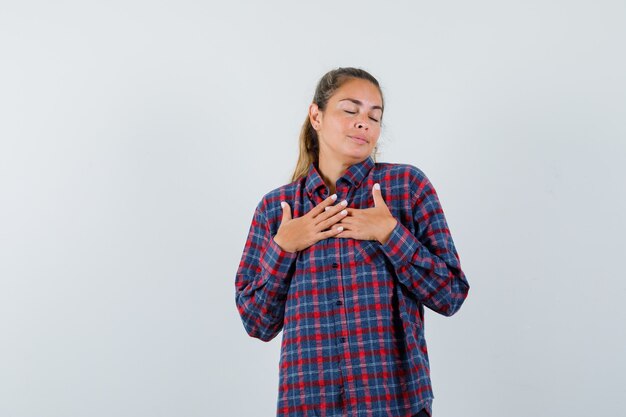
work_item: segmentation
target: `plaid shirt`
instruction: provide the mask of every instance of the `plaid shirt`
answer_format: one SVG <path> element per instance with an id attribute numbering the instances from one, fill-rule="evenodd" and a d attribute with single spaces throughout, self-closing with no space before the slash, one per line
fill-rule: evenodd
<path id="1" fill-rule="evenodd" d="M 313 162 L 305 177 L 267 193 L 256 207 L 235 280 L 237 308 L 248 335 L 269 342 L 283 329 L 279 367 L 279 390 L 276 416 L 359 417 L 411 417 L 423 408 L 432 416 L 432 392 L 427 348 L 424 336 L 424 306 L 444 316 L 450 316 L 458 311 L 468 294 L 469 285 L 464 273 L 434 187 L 420 168 L 407 164 L 377 163 L 369 158 L 348 168 L 336 184 L 337 203 L 346 198 L 349 207 L 363 209 L 375 206 L 371 189 L 376 182 L 380 183 L 383 198 L 391 213 L 398 221 L 386 243 L 346 238 L 327 238 L 297 253 L 284 252 L 273 240 L 282 219 L 281 201 L 289 202 L 293 218 L 302 216 L 329 196 L 329 190 Z"/>

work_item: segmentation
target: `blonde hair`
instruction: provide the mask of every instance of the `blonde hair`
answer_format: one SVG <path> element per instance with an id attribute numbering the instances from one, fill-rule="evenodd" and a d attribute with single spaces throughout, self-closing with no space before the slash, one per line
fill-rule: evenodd
<path id="1" fill-rule="evenodd" d="M 383 110 L 384 108 L 384 100 L 381 88 L 377 80 L 365 70 L 351 67 L 336 68 L 326 73 L 318 82 L 312 102 L 316 104 L 321 111 L 325 110 L 328 101 L 336 91 L 339 88 L 350 79 L 357 78 L 369 81 L 377 87 L 381 96 Z M 319 161 L 319 145 L 317 133 L 311 124 L 308 112 L 306 118 L 302 126 L 299 137 L 299 156 L 291 181 L 295 181 L 307 175 L 309 166 L 313 162 L 317 164 Z M 376 160 L 377 147 L 375 147 L 372 156 L 375 162 Z M 381 124 L 382 122 L 382 113 L 381 115 Z"/>

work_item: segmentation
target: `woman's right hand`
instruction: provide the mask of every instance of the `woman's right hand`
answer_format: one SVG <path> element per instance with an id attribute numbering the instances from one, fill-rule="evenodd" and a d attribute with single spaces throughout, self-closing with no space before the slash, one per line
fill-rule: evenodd
<path id="1" fill-rule="evenodd" d="M 333 225 L 341 220 L 347 215 L 347 211 L 343 209 L 347 206 L 347 201 L 345 200 L 335 206 L 332 206 L 338 195 L 333 194 L 302 216 L 294 219 L 291 218 L 291 209 L 288 203 L 281 202 L 283 210 L 281 222 L 277 233 L 274 237 L 274 241 L 284 250 L 290 252 L 296 252 L 307 248 L 320 240 L 328 238 L 340 233 L 343 229 L 342 227 L 332 228 Z"/>

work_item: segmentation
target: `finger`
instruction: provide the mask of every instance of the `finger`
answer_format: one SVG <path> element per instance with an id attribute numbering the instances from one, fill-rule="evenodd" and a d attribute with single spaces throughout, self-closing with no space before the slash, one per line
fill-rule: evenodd
<path id="1" fill-rule="evenodd" d="M 322 232 L 322 234 L 323 238 L 327 238 L 336 236 L 337 234 L 342 232 L 344 230 L 343 227 L 339 226 L 340 227 L 334 227 L 330 229 L 327 231 Z"/>
<path id="2" fill-rule="evenodd" d="M 318 225 L 323 222 L 340 212 L 344 210 L 348 203 L 345 199 L 342 202 L 333 206 L 328 206 L 324 207 L 324 211 L 321 213 L 314 217 L 315 221 L 314 225 Z"/>
<path id="3" fill-rule="evenodd" d="M 282 213 L 281 224 L 284 222 L 291 220 L 291 209 L 288 203 L 281 201 Z"/>
<path id="4" fill-rule="evenodd" d="M 347 207 L 348 203 L 347 200 L 344 199 L 339 203 L 333 206 L 331 205 L 324 207 L 324 211 L 326 212 L 335 208 L 339 210 L 343 209 L 343 208 Z"/>
<path id="5" fill-rule="evenodd" d="M 347 200 L 343 199 L 340 203 L 333 206 L 327 206 L 324 208 L 324 212 L 330 214 L 324 218 L 327 218 L 341 211 L 346 208 L 348 204 Z M 320 218 L 324 219 L 321 215 Z"/>
<path id="6" fill-rule="evenodd" d="M 345 217 L 345 219 L 352 218 L 360 218 L 361 216 L 361 211 L 368 210 L 366 209 L 360 209 L 350 208 L 346 208 L 347 214 Z"/>
<path id="7" fill-rule="evenodd" d="M 381 205 L 385 205 L 384 198 L 383 200 L 382 194 L 379 183 L 375 183 L 377 184 L 374 184 L 372 192 L 374 201 L 374 206 L 377 207 Z"/>
<path id="8" fill-rule="evenodd" d="M 360 222 L 354 222 L 354 220 L 349 216 L 347 215 L 343 217 L 338 223 L 344 226 L 344 228 L 347 226 L 357 224 Z"/>
<path id="9" fill-rule="evenodd" d="M 352 238 L 354 237 L 352 234 L 350 230 L 344 229 L 340 232 L 335 234 L 334 237 L 341 238 Z"/>
<path id="10" fill-rule="evenodd" d="M 323 230 L 335 224 L 345 218 L 347 214 L 347 209 L 343 209 L 342 211 L 322 221 L 315 226 L 320 227 L 322 231 Z"/>
<path id="11" fill-rule="evenodd" d="M 325 211 L 325 207 L 331 205 L 335 202 L 337 198 L 337 194 L 333 194 L 327 198 L 317 205 L 306 214 L 313 216 L 314 217 Z"/>

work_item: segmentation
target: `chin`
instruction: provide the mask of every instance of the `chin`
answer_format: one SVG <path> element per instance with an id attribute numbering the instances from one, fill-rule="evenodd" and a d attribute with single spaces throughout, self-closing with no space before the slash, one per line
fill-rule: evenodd
<path id="1" fill-rule="evenodd" d="M 371 151 L 363 150 L 364 151 L 352 152 L 348 153 L 348 156 L 356 160 L 363 160 L 367 158 L 372 153 Z"/>

